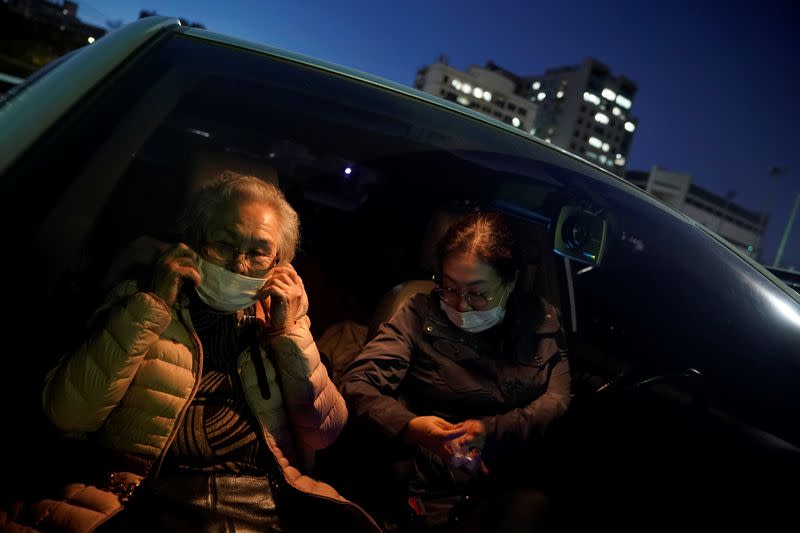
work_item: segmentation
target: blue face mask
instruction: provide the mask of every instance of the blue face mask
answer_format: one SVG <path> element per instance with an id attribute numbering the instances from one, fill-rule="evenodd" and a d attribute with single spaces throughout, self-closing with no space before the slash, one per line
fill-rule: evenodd
<path id="1" fill-rule="evenodd" d="M 440 306 L 454 325 L 465 331 L 472 333 L 478 333 L 486 330 L 502 322 L 506 312 L 504 302 L 501 301 L 496 307 L 487 310 L 479 311 L 472 311 L 460 312 L 444 302 L 440 300 Z"/>
<path id="2" fill-rule="evenodd" d="M 231 313 L 250 306 L 257 301 L 257 295 L 265 283 L 265 279 L 243 276 L 229 271 L 201 258 L 198 263 L 201 276 L 201 284 L 196 289 L 198 295 L 203 302 L 220 311 Z"/>

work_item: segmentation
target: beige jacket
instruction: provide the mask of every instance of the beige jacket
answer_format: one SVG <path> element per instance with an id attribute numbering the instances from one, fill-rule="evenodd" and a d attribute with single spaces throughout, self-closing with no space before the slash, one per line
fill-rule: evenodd
<path id="1" fill-rule="evenodd" d="M 156 475 L 189 403 L 195 394 L 202 370 L 202 349 L 186 309 L 169 309 L 160 299 L 149 293 L 139 291 L 135 282 L 128 281 L 115 288 L 108 302 L 96 312 L 95 319 L 102 325 L 79 349 L 49 373 L 43 395 L 44 412 L 57 427 L 68 433 L 92 433 L 101 445 L 113 451 L 137 455 L 149 461 L 149 475 Z M 259 420 L 265 441 L 278 461 L 288 484 L 302 492 L 352 505 L 330 486 L 305 475 L 313 459 L 313 452 L 332 443 L 345 424 L 348 413 L 343 399 L 329 378 L 309 329 L 310 320 L 303 314 L 297 325 L 284 333 L 268 338 L 272 359 L 262 347 L 260 355 L 270 381 L 272 397 L 266 400 L 261 395 L 250 349 L 246 350 L 238 357 L 238 370 L 249 406 Z"/>

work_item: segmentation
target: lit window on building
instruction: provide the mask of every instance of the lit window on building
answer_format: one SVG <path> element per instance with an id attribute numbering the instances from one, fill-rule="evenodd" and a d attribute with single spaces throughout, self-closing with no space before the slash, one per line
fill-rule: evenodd
<path id="1" fill-rule="evenodd" d="M 535 81 L 534 83 L 533 81 L 532 88 L 533 90 L 537 90 L 541 87 L 541 83 L 539 81 Z"/>
<path id="2" fill-rule="evenodd" d="M 629 110 L 631 108 L 632 104 L 631 100 L 621 95 L 617 95 L 616 99 L 615 100 L 617 104 L 618 104 L 622 107 Z"/>
<path id="3" fill-rule="evenodd" d="M 540 92 L 539 94 L 538 92 L 537 99 L 540 101 L 544 100 L 546 96 L 546 93 L 542 92 Z"/>
<path id="4" fill-rule="evenodd" d="M 625 130 L 629 132 L 634 132 L 635 130 L 635 125 L 631 122 L 626 122 L 624 126 Z"/>
<path id="5" fill-rule="evenodd" d="M 462 82 L 461 81 L 457 79 L 453 79 L 451 82 L 451 85 L 457 90 L 461 90 L 462 86 Z"/>
<path id="6" fill-rule="evenodd" d="M 472 91 L 472 86 L 468 83 L 463 83 L 462 88 L 462 92 L 464 92 L 466 94 L 470 94 Z"/>
<path id="7" fill-rule="evenodd" d="M 608 152 L 610 149 L 610 145 L 607 143 L 603 143 L 602 145 L 602 149 L 604 152 Z"/>
<path id="8" fill-rule="evenodd" d="M 601 99 L 596 95 L 590 92 L 584 92 L 583 96 L 585 101 L 598 105 L 601 103 Z"/>
<path id="9" fill-rule="evenodd" d="M 521 123 L 520 119 L 517 117 L 513 117 L 512 122 L 513 126 L 515 127 L 519 127 Z"/>
<path id="10" fill-rule="evenodd" d="M 621 111 L 617 106 L 613 107 L 612 112 L 614 116 L 621 116 L 622 112 Z"/>
<path id="11" fill-rule="evenodd" d="M 588 141 L 590 145 L 596 148 L 601 148 L 603 144 L 602 140 L 599 139 L 595 137 L 590 137 Z"/>
<path id="12" fill-rule="evenodd" d="M 594 117 L 595 121 L 596 121 L 603 124 L 608 124 L 609 122 L 609 117 L 606 115 L 602 113 L 596 113 Z"/>
<path id="13" fill-rule="evenodd" d="M 491 92 L 487 91 L 484 91 L 483 94 L 483 99 L 488 102 L 491 102 L 492 100 L 492 96 Z"/>
<path id="14" fill-rule="evenodd" d="M 615 92 L 607 88 L 604 88 L 602 92 L 602 96 L 610 101 L 615 101 L 616 96 L 617 96 Z"/>
<path id="15" fill-rule="evenodd" d="M 618 154 L 617 153 L 617 157 L 615 161 L 615 164 L 619 166 L 624 166 L 626 163 L 626 159 Z"/>
<path id="16" fill-rule="evenodd" d="M 470 100 L 464 96 L 458 96 L 457 101 L 458 103 L 462 105 L 467 106 L 470 104 Z"/>
<path id="17" fill-rule="evenodd" d="M 556 98 L 560 99 L 563 98 L 564 94 L 564 92 L 563 90 L 559 90 L 556 95 Z"/>
<path id="18" fill-rule="evenodd" d="M 598 157 L 596 153 L 588 150 L 584 152 L 586 156 L 587 156 L 592 159 L 597 159 Z"/>

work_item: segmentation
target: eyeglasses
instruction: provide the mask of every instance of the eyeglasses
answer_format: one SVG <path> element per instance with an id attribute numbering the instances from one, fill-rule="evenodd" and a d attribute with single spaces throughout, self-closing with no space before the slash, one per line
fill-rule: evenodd
<path id="1" fill-rule="evenodd" d="M 223 241 L 206 242 L 203 246 L 203 250 L 210 258 L 227 263 L 229 263 L 243 254 L 247 265 L 254 269 L 261 270 L 268 270 L 277 263 L 278 257 L 275 253 L 271 253 L 260 250 L 243 250 L 228 243 Z"/>
<path id="2" fill-rule="evenodd" d="M 504 285 L 502 284 L 495 289 L 487 293 L 483 293 L 471 291 L 464 292 L 453 288 L 444 287 L 440 285 L 434 289 L 440 299 L 449 305 L 454 307 L 458 305 L 462 298 L 472 309 L 479 310 L 486 309 L 490 303 L 494 300 L 495 296 Z"/>

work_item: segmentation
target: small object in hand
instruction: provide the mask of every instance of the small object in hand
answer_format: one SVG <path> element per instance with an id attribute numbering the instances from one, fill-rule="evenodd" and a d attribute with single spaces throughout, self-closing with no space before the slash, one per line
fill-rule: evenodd
<path id="1" fill-rule="evenodd" d="M 456 468 L 460 468 L 469 467 L 469 464 L 473 461 L 474 455 L 471 450 L 476 447 L 473 447 L 468 451 L 461 447 L 457 447 L 454 451 L 453 455 L 449 456 L 447 460 L 450 466 Z"/>

